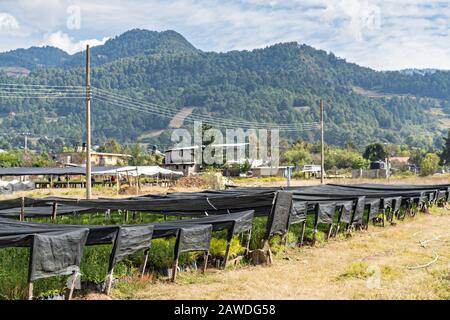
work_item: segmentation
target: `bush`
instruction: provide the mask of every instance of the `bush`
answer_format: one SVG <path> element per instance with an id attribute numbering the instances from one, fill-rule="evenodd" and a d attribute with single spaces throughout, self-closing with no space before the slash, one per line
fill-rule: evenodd
<path id="1" fill-rule="evenodd" d="M 161 270 L 167 268 L 171 268 L 174 262 L 174 258 L 175 238 L 171 238 L 169 239 L 156 239 L 152 240 L 152 244 L 149 251 L 149 257 L 148 259 L 150 267 L 155 270 Z M 200 252 L 190 252 L 188 253 L 181 253 L 179 257 L 179 266 L 190 264 L 196 261 L 199 256 Z"/>
<path id="2" fill-rule="evenodd" d="M 212 238 L 210 248 L 210 253 L 212 256 L 224 258 L 226 253 L 227 242 L 226 239 L 220 239 Z M 238 256 L 239 254 L 244 252 L 246 248 L 241 245 L 241 244 L 238 236 L 233 236 L 231 244 L 229 254 L 229 258 L 233 258 Z"/>
<path id="3" fill-rule="evenodd" d="M 437 170 L 439 166 L 439 158 L 436 154 L 432 153 L 427 153 L 420 163 L 421 173 L 422 176 L 426 176 L 434 174 Z"/>

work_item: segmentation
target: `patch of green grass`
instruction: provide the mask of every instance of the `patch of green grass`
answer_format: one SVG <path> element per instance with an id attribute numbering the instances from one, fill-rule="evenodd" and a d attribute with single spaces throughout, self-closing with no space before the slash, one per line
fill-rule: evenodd
<path id="1" fill-rule="evenodd" d="M 348 279 L 350 278 L 365 279 L 370 276 L 373 275 L 373 272 L 369 273 L 368 269 L 369 267 L 368 263 L 364 262 L 354 262 L 347 266 L 343 272 L 338 276 L 338 279 Z"/>
<path id="2" fill-rule="evenodd" d="M 359 262 L 354 262 L 350 264 L 345 268 L 343 272 L 341 272 L 337 278 L 339 280 L 356 278 L 354 279 L 366 279 L 369 277 L 374 275 L 376 268 L 370 268 L 370 266 L 367 262 L 363 262 L 357 261 Z M 385 279 L 392 279 L 397 277 L 401 275 L 400 270 L 396 269 L 391 266 L 387 265 L 380 266 L 376 266 L 379 268 L 380 276 Z"/>

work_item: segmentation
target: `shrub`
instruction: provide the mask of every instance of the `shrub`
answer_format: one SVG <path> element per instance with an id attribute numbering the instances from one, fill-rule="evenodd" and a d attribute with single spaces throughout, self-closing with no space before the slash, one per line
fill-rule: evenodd
<path id="1" fill-rule="evenodd" d="M 212 238 L 210 248 L 210 253 L 212 256 L 224 258 L 225 257 L 226 251 L 227 243 L 226 239 L 220 239 Z M 233 236 L 232 240 L 229 253 L 229 257 L 232 258 L 237 257 L 240 253 L 244 253 L 245 249 L 241 244 L 238 236 Z"/>

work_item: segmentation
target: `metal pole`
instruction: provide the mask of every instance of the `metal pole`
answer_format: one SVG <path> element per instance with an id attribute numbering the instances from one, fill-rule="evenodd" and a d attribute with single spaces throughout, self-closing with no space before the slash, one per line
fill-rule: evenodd
<path id="1" fill-rule="evenodd" d="M 90 57 L 89 44 L 86 47 L 86 199 L 91 199 L 92 194 L 91 187 L 91 139 L 90 116 Z"/>
<path id="2" fill-rule="evenodd" d="M 324 168 L 324 112 L 323 101 L 321 98 L 320 103 L 320 117 L 321 137 L 321 184 L 324 184 L 324 173 L 325 175 Z"/>

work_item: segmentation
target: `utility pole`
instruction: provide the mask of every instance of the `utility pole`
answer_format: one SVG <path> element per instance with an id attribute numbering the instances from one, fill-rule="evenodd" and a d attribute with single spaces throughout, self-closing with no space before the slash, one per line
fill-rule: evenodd
<path id="1" fill-rule="evenodd" d="M 324 177 L 325 173 L 324 166 L 324 112 L 323 101 L 321 98 L 320 103 L 320 118 L 321 138 L 321 184 L 324 184 Z"/>
<path id="2" fill-rule="evenodd" d="M 24 136 L 24 152 L 26 153 L 28 150 L 28 136 L 32 134 L 28 132 L 24 132 L 20 134 Z"/>
<path id="3" fill-rule="evenodd" d="M 86 175 L 85 173 L 86 179 L 86 199 L 91 199 L 92 194 L 91 189 L 91 139 L 90 116 L 90 57 L 89 44 L 86 47 Z"/>

